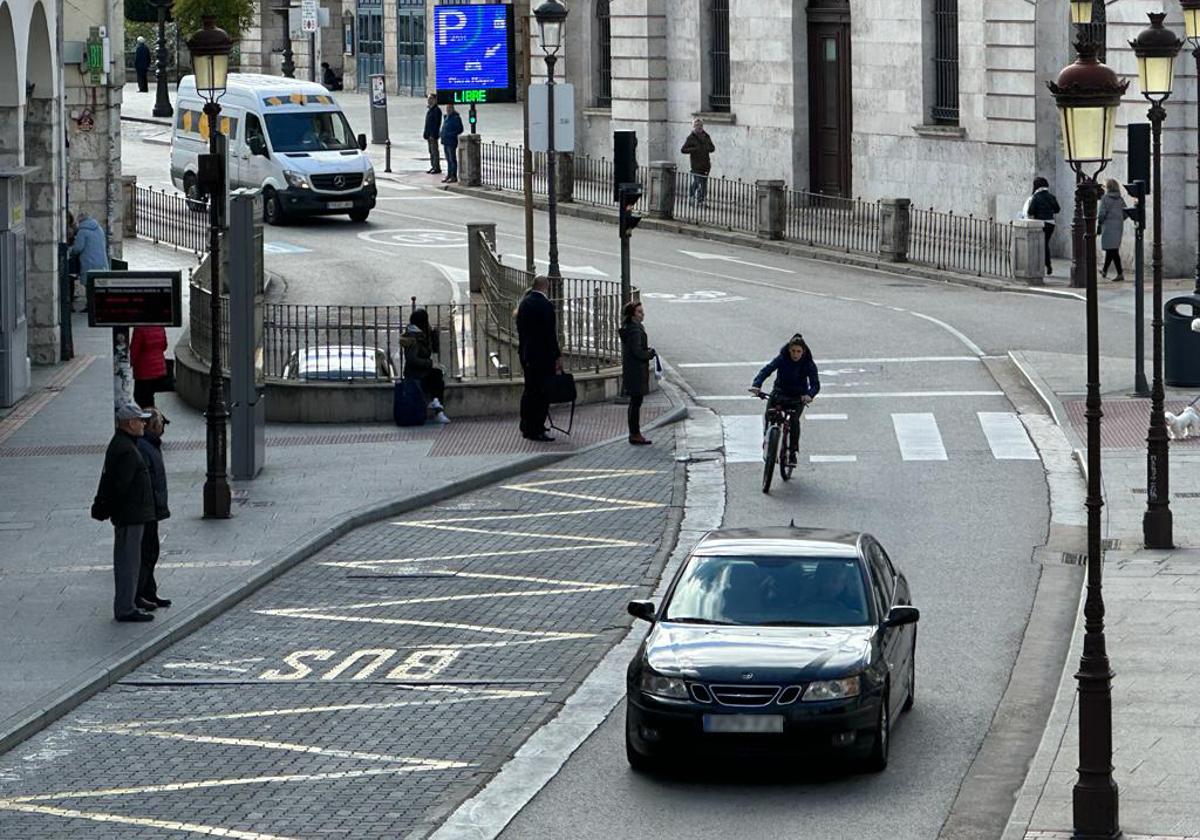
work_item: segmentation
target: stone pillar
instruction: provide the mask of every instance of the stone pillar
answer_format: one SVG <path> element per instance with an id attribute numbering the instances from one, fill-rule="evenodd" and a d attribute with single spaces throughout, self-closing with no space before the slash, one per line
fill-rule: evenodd
<path id="1" fill-rule="evenodd" d="M 49 98 L 30 98 L 26 106 L 25 131 L 25 160 L 38 169 L 26 177 L 27 289 L 28 351 L 32 364 L 48 365 L 60 362 L 61 344 L 58 244 L 63 234 L 62 225 L 63 215 L 60 197 L 61 169 L 59 113 L 56 100 Z"/>
<path id="2" fill-rule="evenodd" d="M 136 238 L 137 234 L 136 227 L 137 179 L 136 175 L 121 175 L 122 204 L 122 237 L 128 239 Z"/>
<path id="3" fill-rule="evenodd" d="M 880 223 L 881 233 L 879 249 L 881 257 L 890 262 L 906 262 L 910 244 L 911 224 L 910 206 L 911 202 L 909 198 L 880 199 Z"/>
<path id="4" fill-rule="evenodd" d="M 649 164 L 649 182 L 647 186 L 647 202 L 648 214 L 653 217 L 668 219 L 673 218 L 673 211 L 675 195 L 676 173 L 676 164 L 670 161 L 654 161 Z"/>
<path id="5" fill-rule="evenodd" d="M 759 237 L 778 241 L 784 237 L 786 222 L 786 208 L 785 204 L 786 190 L 784 180 L 756 180 L 756 200 Z"/>
<path id="6" fill-rule="evenodd" d="M 471 293 L 481 292 L 483 279 L 482 260 L 482 251 L 485 245 L 495 251 L 496 245 L 496 225 L 492 223 L 467 223 L 468 246 L 469 286 Z"/>
<path id="7" fill-rule="evenodd" d="M 677 5 L 667 0 L 612 0 L 610 12 L 612 87 L 611 130 L 634 130 L 638 133 L 640 154 L 644 160 L 658 160 L 671 158 L 677 150 L 669 143 L 667 63 L 667 16 L 669 8 Z"/>
<path id="8" fill-rule="evenodd" d="M 1021 219 L 1013 222 L 1013 233 L 1011 262 L 1013 279 L 1023 281 L 1030 285 L 1043 285 L 1045 268 L 1044 249 L 1044 225 L 1041 220 L 1029 219 Z"/>
<path id="9" fill-rule="evenodd" d="M 568 203 L 573 201 L 573 190 L 575 174 L 574 169 L 574 155 L 570 152 L 558 152 L 556 173 L 557 191 L 556 196 L 559 203 Z"/>
<path id="10" fill-rule="evenodd" d="M 464 186 L 477 187 L 481 185 L 481 149 L 482 135 L 465 133 L 459 136 L 459 151 L 460 181 Z"/>

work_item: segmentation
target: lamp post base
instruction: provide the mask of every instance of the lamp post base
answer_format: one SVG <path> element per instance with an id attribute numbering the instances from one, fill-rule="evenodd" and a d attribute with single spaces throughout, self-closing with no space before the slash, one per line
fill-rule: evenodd
<path id="1" fill-rule="evenodd" d="M 203 519 L 226 519 L 231 518 L 231 492 L 228 483 L 215 481 L 205 483 L 203 490 Z"/>
<path id="2" fill-rule="evenodd" d="M 1147 549 L 1164 550 L 1174 549 L 1173 536 L 1173 516 L 1171 510 L 1168 508 L 1147 510 L 1144 515 L 1143 522 L 1144 547 Z"/>

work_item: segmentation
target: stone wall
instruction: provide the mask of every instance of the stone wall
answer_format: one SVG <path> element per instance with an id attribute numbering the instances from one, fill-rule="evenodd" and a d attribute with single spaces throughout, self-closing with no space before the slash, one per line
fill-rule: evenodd
<path id="1" fill-rule="evenodd" d="M 33 364 L 53 364 L 60 360 L 60 323 L 58 267 L 58 245 L 64 234 L 60 145 L 62 137 L 59 102 L 54 97 L 30 98 L 27 103 L 25 125 L 26 161 L 35 162 L 39 169 L 26 179 L 27 274 L 26 278 L 29 355 Z"/>

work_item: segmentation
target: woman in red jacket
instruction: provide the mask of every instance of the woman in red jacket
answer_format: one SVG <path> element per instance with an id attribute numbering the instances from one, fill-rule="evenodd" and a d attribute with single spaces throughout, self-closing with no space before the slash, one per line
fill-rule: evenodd
<path id="1" fill-rule="evenodd" d="M 160 390 L 164 390 L 167 368 L 165 353 L 168 345 L 165 327 L 136 327 L 133 331 L 130 349 L 130 358 L 135 382 L 134 393 L 135 402 L 144 409 L 155 406 L 154 394 Z"/>

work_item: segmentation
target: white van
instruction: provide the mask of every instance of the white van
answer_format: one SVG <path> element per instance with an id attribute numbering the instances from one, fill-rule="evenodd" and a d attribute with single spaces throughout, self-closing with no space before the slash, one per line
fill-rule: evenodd
<path id="1" fill-rule="evenodd" d="M 280 225 L 292 216 L 348 214 L 353 221 L 364 222 L 376 203 L 375 173 L 366 153 L 366 135 L 355 136 L 338 104 L 322 84 L 256 74 L 229 74 L 226 93 L 220 98 L 222 130 L 228 139 L 228 168 L 230 188 L 261 188 L 266 222 Z M 207 119 L 203 112 L 204 101 L 197 95 L 194 76 L 186 76 L 179 83 L 171 153 L 171 176 L 175 186 L 190 196 L 197 196 L 198 155 L 208 152 L 209 140 Z"/>

